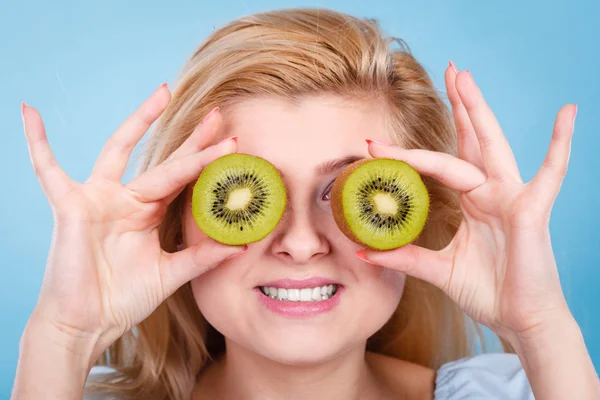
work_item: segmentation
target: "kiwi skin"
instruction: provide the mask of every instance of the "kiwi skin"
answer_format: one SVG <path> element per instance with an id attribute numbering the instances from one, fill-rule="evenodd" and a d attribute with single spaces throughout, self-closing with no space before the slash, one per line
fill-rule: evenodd
<path id="1" fill-rule="evenodd" d="M 372 248 L 357 238 L 349 227 L 345 218 L 344 217 L 342 198 L 342 193 L 345 181 L 356 169 L 370 160 L 371 159 L 366 158 L 357 161 L 347 166 L 335 180 L 331 192 L 331 206 L 334 219 L 340 230 L 351 240 L 356 243 L 369 248 Z"/>
<path id="2" fill-rule="evenodd" d="M 366 248 L 373 250 L 383 250 L 380 248 L 374 247 L 361 241 L 358 237 L 356 237 L 350 228 L 344 216 L 342 196 L 344 185 L 348 177 L 359 167 L 366 163 L 375 160 L 372 158 L 365 158 L 348 165 L 336 179 L 332 187 L 331 194 L 331 204 L 333 216 L 337 226 L 342 232 L 346 236 L 352 241 Z M 425 224 L 426 225 L 429 218 L 429 213 L 428 213 Z M 413 242 L 417 240 L 418 236 L 413 241 Z"/>

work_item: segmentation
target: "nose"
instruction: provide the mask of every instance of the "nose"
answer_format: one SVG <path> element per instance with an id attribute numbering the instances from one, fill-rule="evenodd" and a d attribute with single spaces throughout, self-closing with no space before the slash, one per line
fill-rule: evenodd
<path id="1" fill-rule="evenodd" d="M 293 210 L 289 207 L 280 222 L 278 235 L 272 246 L 272 250 L 276 257 L 286 262 L 296 264 L 306 264 L 314 261 L 327 254 L 330 250 L 330 245 L 322 231 L 318 229 L 323 226 L 319 224 L 318 217 L 310 213 L 310 210 L 299 209 Z"/>

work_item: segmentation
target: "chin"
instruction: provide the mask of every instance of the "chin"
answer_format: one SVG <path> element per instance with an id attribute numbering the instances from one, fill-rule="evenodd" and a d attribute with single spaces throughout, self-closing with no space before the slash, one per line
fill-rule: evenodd
<path id="1" fill-rule="evenodd" d="M 312 328 L 300 329 L 291 333 L 286 330 L 281 330 L 266 332 L 256 337 L 253 343 L 241 344 L 249 350 L 268 359 L 285 365 L 304 366 L 319 364 L 333 359 L 358 346 L 364 346 L 367 338 L 358 340 L 349 338 L 324 327 L 322 328 Z"/>

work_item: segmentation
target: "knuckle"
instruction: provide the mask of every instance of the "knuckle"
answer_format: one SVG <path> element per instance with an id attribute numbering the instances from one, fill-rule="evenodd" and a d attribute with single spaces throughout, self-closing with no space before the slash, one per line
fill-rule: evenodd
<path id="1" fill-rule="evenodd" d="M 124 154 L 129 153 L 133 149 L 134 145 L 127 141 L 123 140 L 117 136 L 112 136 L 106 143 L 106 147 L 109 152 L 115 151 Z"/>
<path id="2" fill-rule="evenodd" d="M 479 142 L 481 149 L 488 149 L 492 147 L 493 143 L 493 141 L 490 136 L 482 134 L 482 135 L 479 136 Z"/>
<path id="3" fill-rule="evenodd" d="M 546 159 L 543 164 L 544 167 L 550 170 L 555 173 L 555 174 L 561 178 L 563 178 L 567 175 L 568 167 L 565 163 L 560 163 L 554 162 L 551 160 Z"/>
<path id="4" fill-rule="evenodd" d="M 463 138 L 467 137 L 469 133 L 469 132 L 466 128 L 461 126 L 462 127 L 457 128 L 457 133 L 458 137 Z"/>
<path id="5" fill-rule="evenodd" d="M 460 98 L 453 84 L 450 88 L 455 90 L 450 90 L 447 96 L 452 106 L 455 107 L 459 106 L 461 103 Z"/>
<path id="6" fill-rule="evenodd" d="M 180 162 L 170 162 L 168 166 L 165 169 L 165 179 L 166 183 L 171 190 L 174 190 L 179 187 L 180 183 L 180 177 L 183 171 Z"/>
<path id="7" fill-rule="evenodd" d="M 411 245 L 406 248 L 406 252 L 404 254 L 405 261 L 403 262 L 404 266 L 404 271 L 410 273 L 414 273 L 422 268 L 419 264 L 420 264 L 420 260 L 418 256 L 418 250 L 416 245 Z"/>
<path id="8" fill-rule="evenodd" d="M 136 128 L 143 129 L 151 124 L 155 118 L 155 114 L 156 112 L 146 107 L 142 107 L 135 112 L 132 116 L 133 124 Z"/>
<path id="9" fill-rule="evenodd" d="M 437 179 L 441 182 L 446 183 L 448 180 L 448 168 L 444 168 L 444 164 L 440 158 L 435 158 L 433 163 L 433 170 L 436 171 L 437 177 Z"/>

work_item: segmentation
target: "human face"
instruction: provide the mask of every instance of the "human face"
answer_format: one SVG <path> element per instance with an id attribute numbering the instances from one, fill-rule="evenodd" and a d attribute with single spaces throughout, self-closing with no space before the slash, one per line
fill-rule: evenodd
<path id="1" fill-rule="evenodd" d="M 404 285 L 405 276 L 401 273 L 365 263 L 354 255 L 362 248 L 345 237 L 334 222 L 329 199 L 332 182 L 343 169 L 343 164 L 325 172 L 322 166 L 329 162 L 354 156 L 370 158 L 364 138 L 389 141 L 382 108 L 332 97 L 311 97 L 294 104 L 271 98 L 260 98 L 245 100 L 223 114 L 227 125 L 226 136 L 238 136 L 238 152 L 262 157 L 272 163 L 282 173 L 288 196 L 288 207 L 276 229 L 262 240 L 251 244 L 244 254 L 227 261 L 193 280 L 191 285 L 197 305 L 208 322 L 231 341 L 251 352 L 282 363 L 300 365 L 326 361 L 365 344 L 366 339 L 382 327 L 398 305 Z M 338 291 L 330 299 L 314 303 L 286 302 L 268 298 L 258 288 L 265 285 L 287 287 L 278 280 L 287 280 L 294 288 L 312 288 L 332 281 L 338 286 Z M 188 246 L 206 237 L 196 224 L 191 213 L 189 192 L 184 215 L 185 236 Z"/>

